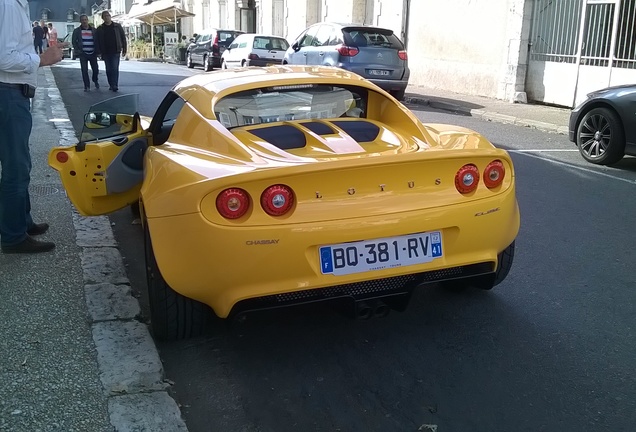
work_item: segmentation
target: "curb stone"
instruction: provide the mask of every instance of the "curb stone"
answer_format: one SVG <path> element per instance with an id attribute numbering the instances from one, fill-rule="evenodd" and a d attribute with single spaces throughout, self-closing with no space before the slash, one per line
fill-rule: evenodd
<path id="1" fill-rule="evenodd" d="M 76 231 L 76 244 L 82 248 L 81 261 L 85 284 L 84 289 L 97 356 L 97 362 L 104 393 L 107 398 L 110 423 L 117 432 L 137 431 L 152 432 L 174 431 L 188 432 L 177 404 L 166 391 L 168 385 L 163 378 L 163 368 L 157 349 L 146 325 L 136 320 L 140 310 L 138 302 L 132 295 L 122 258 L 117 247 L 109 220 L 106 216 L 85 218 L 73 211 L 73 225 Z M 60 133 L 59 146 L 72 146 L 78 141 L 61 96 L 50 68 L 44 68 L 48 96 L 54 118 L 53 123 Z"/>

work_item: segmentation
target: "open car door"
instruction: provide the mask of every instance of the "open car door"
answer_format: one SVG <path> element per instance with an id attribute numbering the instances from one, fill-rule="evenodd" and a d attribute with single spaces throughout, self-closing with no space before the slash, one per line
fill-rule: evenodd
<path id="1" fill-rule="evenodd" d="M 68 196 L 81 215 L 88 216 L 102 215 L 115 211 L 138 201 L 139 193 L 143 179 L 143 158 L 148 145 L 148 132 L 144 130 L 138 111 L 138 94 L 129 94 L 109 99 L 92 106 L 85 116 L 80 142 L 74 146 L 53 148 L 49 153 L 48 162 L 50 166 L 60 173 L 61 179 Z"/>

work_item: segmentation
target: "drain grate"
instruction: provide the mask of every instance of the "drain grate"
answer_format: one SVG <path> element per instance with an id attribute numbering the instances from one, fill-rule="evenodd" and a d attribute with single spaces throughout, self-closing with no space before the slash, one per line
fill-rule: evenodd
<path id="1" fill-rule="evenodd" d="M 30 185 L 29 190 L 29 194 L 32 196 L 44 196 L 53 195 L 59 193 L 59 189 L 57 187 L 50 185 Z"/>

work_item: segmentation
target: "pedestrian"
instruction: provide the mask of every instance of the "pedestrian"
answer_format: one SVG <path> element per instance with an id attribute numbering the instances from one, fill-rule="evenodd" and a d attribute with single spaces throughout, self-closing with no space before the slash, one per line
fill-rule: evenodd
<path id="1" fill-rule="evenodd" d="M 44 32 L 38 21 L 34 21 L 32 30 L 33 38 L 33 44 L 36 54 L 42 54 L 43 50 L 43 46 Z"/>
<path id="2" fill-rule="evenodd" d="M 92 74 L 92 80 L 96 89 L 100 88 L 98 80 L 99 68 L 97 60 L 98 52 L 96 46 L 96 30 L 89 22 L 87 15 L 83 14 L 80 17 L 80 25 L 73 31 L 72 38 L 72 44 L 76 54 L 79 58 L 80 62 L 82 76 L 84 84 L 84 92 L 90 91 L 90 82 L 88 72 L 88 64 L 90 63 Z"/>
<path id="3" fill-rule="evenodd" d="M 44 20 L 40 20 L 40 26 L 42 29 L 44 34 L 43 39 L 43 50 L 46 50 L 48 47 L 49 38 L 49 34 L 48 33 L 49 29 Z"/>
<path id="4" fill-rule="evenodd" d="M 110 91 L 118 92 L 119 72 L 119 65 L 121 56 L 125 56 L 127 51 L 127 45 L 125 32 L 120 24 L 112 21 L 109 11 L 103 11 L 101 15 L 103 22 L 96 30 L 97 44 L 97 48 L 104 62 Z"/>
<path id="5" fill-rule="evenodd" d="M 45 223 L 35 224 L 32 218 L 29 191 L 31 161 L 29 142 L 32 126 L 32 118 L 29 98 L 33 97 L 37 83 L 37 72 L 39 67 L 52 65 L 62 60 L 62 49 L 56 46 L 39 55 L 32 52 L 33 41 L 29 35 L 29 11 L 28 0 L 0 0 L 0 202 L 0 248 L 3 253 L 33 253 L 50 251 L 55 247 L 55 243 L 35 240 L 33 236 L 44 234 L 50 226 Z"/>
<path id="6" fill-rule="evenodd" d="M 54 28 L 53 23 L 49 22 L 47 25 L 48 27 L 48 34 L 49 46 L 53 46 L 57 45 L 58 39 L 58 33 L 56 29 Z"/>

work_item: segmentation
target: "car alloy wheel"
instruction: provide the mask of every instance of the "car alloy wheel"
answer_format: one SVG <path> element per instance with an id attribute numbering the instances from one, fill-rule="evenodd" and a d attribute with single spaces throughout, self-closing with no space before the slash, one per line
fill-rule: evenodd
<path id="1" fill-rule="evenodd" d="M 583 158 L 589 162 L 596 164 L 609 165 L 616 163 L 623 158 L 625 146 L 625 136 L 622 123 L 619 117 L 613 110 L 606 108 L 596 108 L 589 111 L 583 118 L 578 126 L 576 138 L 579 151 Z"/>
<path id="2" fill-rule="evenodd" d="M 194 66 L 193 62 L 192 61 L 191 55 L 189 52 L 186 59 L 186 66 L 189 68 L 193 68 Z"/>
<path id="3" fill-rule="evenodd" d="M 203 334 L 212 312 L 207 305 L 181 295 L 172 289 L 163 278 L 157 264 L 147 223 L 144 220 L 144 239 L 148 296 L 150 305 L 151 327 L 154 337 L 161 340 L 172 340 L 185 339 Z"/>
<path id="4" fill-rule="evenodd" d="M 204 69 L 205 72 L 208 72 L 213 70 L 211 58 L 210 57 L 206 55 L 203 59 Z"/>

